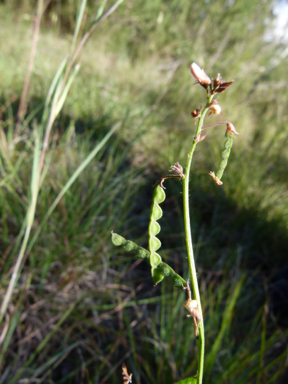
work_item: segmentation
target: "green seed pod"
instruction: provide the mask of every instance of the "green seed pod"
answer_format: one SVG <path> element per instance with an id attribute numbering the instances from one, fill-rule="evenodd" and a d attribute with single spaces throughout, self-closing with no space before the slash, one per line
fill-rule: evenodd
<path id="1" fill-rule="evenodd" d="M 157 267 L 155 270 L 155 271 L 159 271 L 161 275 L 162 275 L 165 277 L 171 277 L 173 285 L 178 288 L 182 288 L 187 285 L 186 281 L 179 275 L 175 273 L 175 272 L 168 264 L 161 262 Z"/>
<path id="2" fill-rule="evenodd" d="M 170 277 L 174 286 L 178 288 L 183 288 L 187 283 L 180 275 L 176 274 L 174 270 L 168 265 L 165 263 L 161 262 L 153 269 L 155 279 L 161 281 L 165 277 Z M 123 237 L 117 234 L 112 232 L 112 243 L 116 246 L 120 246 L 127 251 L 135 251 L 136 256 L 139 258 L 146 258 L 150 257 L 150 252 L 131 241 L 127 240 Z"/>
<path id="3" fill-rule="evenodd" d="M 157 221 L 162 217 L 163 212 L 159 205 L 161 203 L 165 200 L 166 196 L 163 188 L 159 185 L 157 185 L 154 190 L 153 197 L 153 201 L 150 213 L 150 221 L 148 230 L 149 238 L 149 247 L 150 255 L 149 260 L 151 267 L 151 272 L 153 280 L 155 284 L 159 283 L 165 276 L 159 272 L 161 271 L 155 269 L 162 261 L 160 255 L 156 252 L 161 246 L 161 241 L 155 236 L 160 232 L 161 228 Z"/>
<path id="4" fill-rule="evenodd" d="M 215 175 L 220 181 L 222 177 L 225 169 L 227 165 L 231 150 L 233 143 L 233 138 L 229 133 L 225 133 L 227 134 L 225 135 L 227 139 L 225 142 L 224 146 L 224 150 L 221 155 L 222 157 L 222 159 L 220 163 L 219 164 L 219 168 Z"/>
<path id="5" fill-rule="evenodd" d="M 150 253 L 145 249 L 139 246 L 135 243 L 131 241 L 127 240 L 123 237 L 117 234 L 112 232 L 112 243 L 116 246 L 120 246 L 127 251 L 135 251 L 137 257 L 140 258 L 148 258 L 150 255 Z"/>

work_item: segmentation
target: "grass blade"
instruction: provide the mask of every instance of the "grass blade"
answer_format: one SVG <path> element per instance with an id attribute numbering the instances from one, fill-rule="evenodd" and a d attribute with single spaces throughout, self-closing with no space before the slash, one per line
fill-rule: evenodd
<path id="1" fill-rule="evenodd" d="M 73 51 L 76 43 L 77 38 L 79 33 L 83 18 L 86 5 L 87 1 L 88 0 L 82 0 L 80 7 L 74 32 L 72 44 L 71 51 Z"/>
<path id="2" fill-rule="evenodd" d="M 223 316 L 221 328 L 209 354 L 207 354 L 205 365 L 205 373 L 206 377 L 210 375 L 217 355 L 221 347 L 222 341 L 224 337 L 226 330 L 228 329 L 232 319 L 232 314 L 238 298 L 241 291 L 244 280 L 243 276 L 237 283 L 228 304 L 225 309 Z"/>
<path id="3" fill-rule="evenodd" d="M 88 165 L 101 149 L 112 135 L 119 127 L 121 123 L 116 123 L 106 135 L 94 149 L 81 164 L 76 170 L 62 189 L 50 207 L 47 213 L 43 219 L 30 242 L 28 247 L 28 251 L 31 250 L 41 231 L 43 227 L 61 199 L 65 194 L 77 178 Z"/>

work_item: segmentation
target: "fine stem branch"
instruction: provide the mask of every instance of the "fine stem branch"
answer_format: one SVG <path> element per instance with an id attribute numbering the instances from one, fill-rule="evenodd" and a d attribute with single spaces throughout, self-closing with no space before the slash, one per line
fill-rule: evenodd
<path id="1" fill-rule="evenodd" d="M 202 384 L 204 363 L 204 349 L 205 345 L 204 328 L 203 316 L 200 298 L 200 294 L 198 284 L 193 249 L 192 240 L 190 219 L 189 200 L 189 186 L 190 172 L 192 160 L 195 149 L 198 142 L 197 138 L 201 131 L 203 124 L 205 116 L 209 108 L 209 104 L 212 100 L 214 95 L 211 95 L 208 99 L 207 105 L 202 111 L 200 117 L 199 117 L 194 140 L 187 158 L 186 168 L 185 173 L 185 177 L 183 180 L 183 200 L 184 214 L 185 234 L 187 250 L 188 260 L 190 270 L 192 289 L 194 297 L 197 301 L 198 307 L 202 320 L 199 327 L 199 340 L 198 363 L 198 369 L 197 384 Z"/>

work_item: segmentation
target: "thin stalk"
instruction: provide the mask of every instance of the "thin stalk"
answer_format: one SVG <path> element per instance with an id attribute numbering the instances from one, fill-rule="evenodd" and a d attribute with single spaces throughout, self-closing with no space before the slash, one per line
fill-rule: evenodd
<path id="1" fill-rule="evenodd" d="M 192 289 L 194 297 L 197 300 L 198 306 L 202 321 L 200 322 L 199 329 L 199 342 L 198 363 L 198 367 L 197 384 L 202 384 L 204 363 L 204 349 L 205 345 L 204 328 L 203 316 L 200 298 L 200 294 L 198 285 L 196 269 L 193 250 L 192 240 L 190 219 L 189 200 L 189 186 L 190 172 L 193 155 L 197 144 L 194 140 L 187 159 L 185 174 L 185 178 L 183 180 L 183 201 L 184 213 L 185 235 L 187 249 L 188 261 L 190 270 Z M 205 116 L 209 108 L 210 107 L 206 106 L 201 113 L 197 126 L 195 136 L 195 140 L 200 133 L 203 124 Z M 211 95 L 208 99 L 207 106 L 212 100 L 214 95 Z"/>
<path id="2" fill-rule="evenodd" d="M 98 153 L 106 143 L 113 133 L 120 127 L 120 123 L 116 123 L 100 142 L 97 145 L 87 157 L 79 166 L 64 186 L 48 210 L 42 221 L 39 225 L 32 238 L 27 249 L 28 254 L 30 252 L 40 233 L 43 227 L 52 213 L 59 202 L 65 194 L 70 187 L 87 166 L 91 161 Z"/>
<path id="3" fill-rule="evenodd" d="M 32 195 L 27 214 L 27 224 L 24 237 L 11 278 L 0 309 L 0 323 L 1 323 L 5 315 L 10 301 L 20 274 L 23 260 L 28 242 L 35 215 L 37 200 L 39 189 L 39 177 L 37 180 L 36 176 L 39 169 L 39 161 L 40 143 L 39 136 L 35 128 L 35 145 L 33 165 L 32 173 L 31 188 Z"/>
<path id="4" fill-rule="evenodd" d="M 26 103 L 25 103 L 30 81 L 31 74 L 32 72 L 37 45 L 39 35 L 41 19 L 43 12 L 44 1 L 42 0 L 38 0 L 37 10 L 37 14 L 36 14 L 34 31 L 32 45 L 29 62 L 27 71 L 24 85 L 20 101 L 17 117 L 18 123 L 22 120 L 26 110 Z"/>
<path id="5" fill-rule="evenodd" d="M 87 40 L 94 30 L 97 24 L 101 23 L 104 20 L 113 13 L 124 0 L 117 0 L 100 18 L 93 22 L 91 26 L 87 32 L 84 35 L 79 43 L 79 44 L 72 56 L 67 66 L 66 73 L 65 71 L 63 83 L 64 85 L 66 81 L 66 79 L 72 67 L 82 48 Z"/>
<path id="6" fill-rule="evenodd" d="M 69 77 L 69 73 L 82 47 L 94 29 L 94 27 L 113 13 L 124 0 L 117 0 L 115 4 L 104 14 L 92 24 L 92 26 L 89 30 L 83 37 L 67 65 L 67 68 L 63 77 L 62 82 L 56 90 L 50 111 L 45 132 L 41 154 L 39 160 L 39 141 L 37 137 L 38 146 L 37 147 L 37 165 L 35 160 L 32 173 L 32 183 L 31 187 L 32 195 L 31 201 L 28 208 L 27 217 L 27 224 L 23 240 L 13 271 L 11 278 L 0 309 L 0 323 L 1 323 L 5 315 L 20 274 L 31 231 L 34 221 L 36 208 L 40 187 L 40 183 L 45 157 L 46 151 L 48 147 L 51 131 L 55 120 L 62 107 L 65 100 L 71 84 L 77 71 Z M 37 12 L 38 18 L 36 32 L 34 35 L 38 38 L 43 5 L 43 0 L 39 0 L 38 5 L 39 7 Z M 59 77 L 65 65 L 66 61 L 64 61 L 60 71 L 58 73 Z M 21 112 L 23 107 L 19 108 L 19 115 Z M 24 93 L 23 100 L 25 99 L 25 91 Z M 26 84 L 30 84 L 26 80 Z M 84 15 L 79 15 L 80 18 Z M 34 59 L 33 55 L 30 56 Z"/>

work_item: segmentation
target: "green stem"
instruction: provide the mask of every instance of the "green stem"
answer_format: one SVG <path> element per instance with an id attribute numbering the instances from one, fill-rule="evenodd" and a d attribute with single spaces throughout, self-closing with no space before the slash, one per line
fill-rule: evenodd
<path id="1" fill-rule="evenodd" d="M 192 241 L 190 218 L 189 201 L 189 186 L 190 172 L 193 155 L 197 144 L 197 142 L 193 141 L 187 160 L 185 173 L 185 177 L 183 181 L 183 202 L 184 212 L 185 234 L 188 258 L 189 265 L 191 278 L 192 288 L 193 293 L 194 297 L 197 301 L 202 321 L 200 322 L 199 331 L 199 342 L 198 363 L 198 367 L 197 384 L 202 384 L 204 363 L 204 351 L 205 343 L 204 330 L 204 326 L 200 295 L 197 278 L 196 269 L 193 250 Z M 195 135 L 195 139 L 201 131 L 203 124 L 205 116 L 208 110 L 207 106 L 202 110 L 200 117 L 198 121 L 197 127 Z M 212 101 L 214 95 L 210 95 L 212 96 L 208 97 L 207 105 Z"/>

